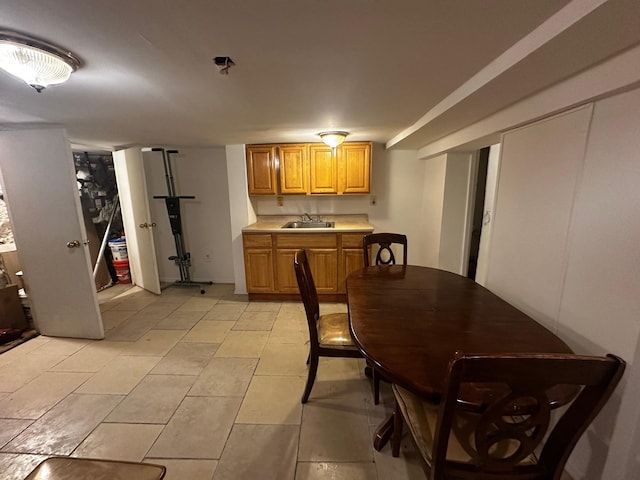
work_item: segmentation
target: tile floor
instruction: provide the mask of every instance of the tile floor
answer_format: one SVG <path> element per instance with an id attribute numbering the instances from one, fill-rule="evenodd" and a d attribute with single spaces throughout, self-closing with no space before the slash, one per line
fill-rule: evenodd
<path id="1" fill-rule="evenodd" d="M 393 406 L 389 388 L 384 385 L 381 405 L 373 406 L 370 381 L 363 375 L 364 361 L 355 359 L 321 359 L 318 375 L 308 404 L 299 403 L 305 381 L 308 335 L 302 306 L 298 303 L 247 302 L 246 297 L 233 295 L 233 285 L 211 285 L 203 296 L 198 289 L 170 287 L 159 297 L 134 288 L 114 298 L 113 288 L 99 294 L 106 336 L 102 341 L 56 338 L 40 336 L 0 355 L 0 480 L 22 479 L 43 459 L 53 454 L 154 462 L 168 466 L 167 479 L 212 480 L 276 479 L 281 480 L 345 479 L 354 480 L 396 480 L 425 478 L 410 442 L 406 437 L 400 459 L 392 459 L 389 446 L 379 453 L 372 450 L 372 433 Z M 322 304 L 321 312 L 345 311 L 346 305 Z"/>

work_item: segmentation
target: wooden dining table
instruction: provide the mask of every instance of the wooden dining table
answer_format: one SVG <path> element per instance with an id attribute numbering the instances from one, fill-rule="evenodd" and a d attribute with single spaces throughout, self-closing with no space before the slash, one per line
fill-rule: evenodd
<path id="1" fill-rule="evenodd" d="M 471 354 L 490 353 L 572 353 L 570 347 L 551 331 L 473 280 L 442 270 L 419 266 L 382 265 L 368 267 L 352 272 L 347 279 L 347 294 L 352 338 L 366 359 L 385 379 L 435 403 L 439 402 L 444 386 L 449 363 L 456 352 Z M 471 409 L 481 409 L 487 392 L 470 388 L 460 393 L 463 402 Z M 392 423 L 389 418 L 377 431 L 374 447 L 379 450 L 391 435 Z M 558 391 L 556 404 L 565 403 L 564 392 Z"/>

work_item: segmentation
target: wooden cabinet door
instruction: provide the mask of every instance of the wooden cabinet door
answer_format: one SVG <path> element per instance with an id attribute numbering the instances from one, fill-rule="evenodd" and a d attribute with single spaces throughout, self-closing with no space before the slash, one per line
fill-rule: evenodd
<path id="1" fill-rule="evenodd" d="M 355 270 L 360 269 L 364 267 L 363 238 L 365 234 L 363 233 L 344 233 L 341 237 L 341 256 L 339 276 L 339 293 L 346 293 L 346 279 L 349 274 Z"/>
<path id="2" fill-rule="evenodd" d="M 245 266 L 247 289 L 248 293 L 272 293 L 274 290 L 273 261 L 271 248 L 256 249 L 250 248 L 245 250 Z"/>
<path id="3" fill-rule="evenodd" d="M 328 249 L 311 249 L 307 250 L 309 263 L 316 287 L 318 294 L 327 293 L 338 293 L 338 249 Z"/>
<path id="4" fill-rule="evenodd" d="M 277 194 L 275 154 L 275 145 L 247 145 L 246 150 L 247 173 L 248 185 L 248 193 L 251 195 L 272 195 Z"/>
<path id="5" fill-rule="evenodd" d="M 294 266 L 295 253 L 300 249 L 292 248 L 285 249 L 276 249 L 276 288 L 279 293 L 299 293 L 299 291 Z"/>
<path id="6" fill-rule="evenodd" d="M 313 144 L 309 146 L 310 180 L 310 194 L 338 194 L 338 174 L 336 153 L 332 148 L 322 144 Z"/>
<path id="7" fill-rule="evenodd" d="M 279 293 L 299 293 L 293 262 L 295 253 L 303 248 L 306 250 L 311 270 L 318 293 L 336 293 L 338 281 L 338 237 L 335 233 L 310 234 L 296 233 L 294 234 L 278 234 L 274 236 L 276 240 L 276 264 L 277 288 Z"/>
<path id="8" fill-rule="evenodd" d="M 338 163 L 339 167 L 339 176 L 340 182 L 339 189 L 339 193 L 370 193 L 371 161 L 371 143 L 357 143 L 346 143 L 340 146 Z"/>
<path id="9" fill-rule="evenodd" d="M 322 249 L 312 248 L 306 250 L 311 271 L 318 294 L 329 293 L 336 293 L 338 290 L 338 252 L 336 248 Z M 276 249 L 276 284 L 278 293 L 299 293 L 299 290 L 294 268 L 294 261 L 295 253 L 300 250 L 296 248 Z"/>
<path id="10" fill-rule="evenodd" d="M 272 245 L 272 239 L 271 234 L 250 234 L 244 233 L 243 239 L 246 284 L 248 293 L 272 293 L 274 290 L 274 275 Z"/>
<path id="11" fill-rule="evenodd" d="M 279 152 L 280 193 L 285 194 L 307 194 L 309 189 L 309 168 L 307 154 L 307 144 L 297 144 L 293 145 L 279 145 Z"/>
<path id="12" fill-rule="evenodd" d="M 351 248 L 345 249 L 343 247 L 342 254 L 341 271 L 339 285 L 339 293 L 346 293 L 346 279 L 350 273 L 364 267 L 363 248 L 355 249 Z"/>

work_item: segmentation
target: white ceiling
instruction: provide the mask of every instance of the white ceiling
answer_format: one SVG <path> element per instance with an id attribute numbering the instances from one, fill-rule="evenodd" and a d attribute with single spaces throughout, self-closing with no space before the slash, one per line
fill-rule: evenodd
<path id="1" fill-rule="evenodd" d="M 3 0 L 0 4 L 0 28 L 24 32 L 66 48 L 82 59 L 83 65 L 65 85 L 51 87 L 39 93 L 0 70 L 0 123 L 51 123 L 64 125 L 72 142 L 90 147 L 111 149 L 136 145 L 207 146 L 245 143 L 318 141 L 317 132 L 337 128 L 352 132 L 348 140 L 370 140 L 401 148 L 417 148 L 486 116 L 640 42 L 640 0 L 125 0 Z M 237 64 L 224 76 L 211 60 L 216 56 L 230 56 Z"/>

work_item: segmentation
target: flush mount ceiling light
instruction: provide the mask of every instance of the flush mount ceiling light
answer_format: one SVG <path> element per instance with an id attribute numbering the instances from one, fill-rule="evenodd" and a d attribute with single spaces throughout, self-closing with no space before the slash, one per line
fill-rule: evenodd
<path id="1" fill-rule="evenodd" d="M 69 52 L 41 40 L 16 32 L 0 30 L 0 67 L 12 75 L 21 79 L 40 93 L 46 86 L 64 83 L 80 65 L 79 59 Z"/>
<path id="2" fill-rule="evenodd" d="M 318 134 L 324 143 L 332 148 L 336 147 L 344 142 L 349 132 L 339 131 L 328 131 L 326 132 L 322 132 Z"/>

